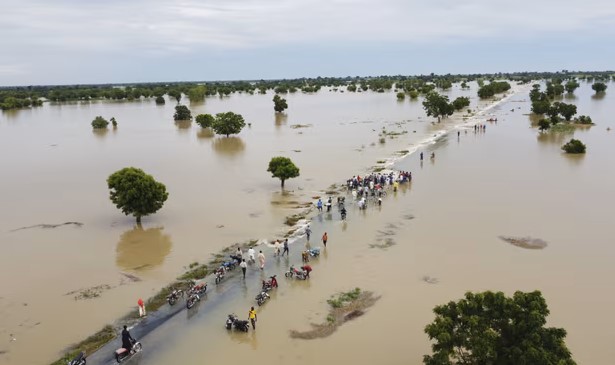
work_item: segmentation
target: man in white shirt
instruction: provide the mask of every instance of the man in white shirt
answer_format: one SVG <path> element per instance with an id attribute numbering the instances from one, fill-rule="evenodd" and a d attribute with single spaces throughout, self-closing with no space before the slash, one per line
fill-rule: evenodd
<path id="1" fill-rule="evenodd" d="M 246 259 L 242 259 L 242 263 L 241 261 L 240 266 L 242 270 L 243 275 L 243 279 L 245 279 L 246 272 L 247 268 L 247 264 L 245 260 Z"/>
<path id="2" fill-rule="evenodd" d="M 253 263 L 255 262 L 255 251 L 251 246 L 248 251 L 248 253 L 249 261 Z"/>

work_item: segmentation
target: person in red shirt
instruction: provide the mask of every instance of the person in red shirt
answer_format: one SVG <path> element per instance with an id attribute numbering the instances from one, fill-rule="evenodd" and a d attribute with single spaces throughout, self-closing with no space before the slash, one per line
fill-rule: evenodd
<path id="1" fill-rule="evenodd" d="M 306 278 L 308 278 L 310 277 L 310 273 L 312 270 L 312 269 L 310 265 L 305 265 L 300 268 L 306 273 Z"/>
<path id="2" fill-rule="evenodd" d="M 138 300 L 138 305 L 139 313 L 140 317 L 146 316 L 146 311 L 145 307 L 144 302 L 140 297 Z"/>

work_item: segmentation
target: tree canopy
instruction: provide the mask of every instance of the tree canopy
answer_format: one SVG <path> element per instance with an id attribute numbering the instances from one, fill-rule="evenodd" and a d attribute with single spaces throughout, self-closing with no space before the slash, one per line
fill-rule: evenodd
<path id="1" fill-rule="evenodd" d="M 464 299 L 435 307 L 434 312 L 436 316 L 435 321 L 425 327 L 425 332 L 433 342 L 432 347 L 433 354 L 424 356 L 424 365 L 443 365 L 470 364 L 487 365 L 491 364 L 506 365 L 534 364 L 555 365 L 576 365 L 565 343 L 566 331 L 560 328 L 545 327 L 546 321 L 549 311 L 545 300 L 539 291 L 526 293 L 518 291 L 511 297 L 507 297 L 501 292 L 496 293 L 488 291 L 481 293 L 466 293 Z"/>
<path id="2" fill-rule="evenodd" d="M 159 105 L 165 104 L 165 100 L 163 96 L 157 96 L 155 100 L 155 102 L 158 106 Z"/>
<path id="3" fill-rule="evenodd" d="M 106 129 L 109 123 L 106 119 L 101 116 L 97 116 L 91 123 L 92 127 L 95 129 Z"/>
<path id="4" fill-rule="evenodd" d="M 276 93 L 273 98 L 275 112 L 282 112 L 289 107 L 288 106 L 286 99 L 282 98 L 278 95 Z"/>
<path id="5" fill-rule="evenodd" d="M 470 105 L 470 101 L 469 98 L 465 97 L 458 97 L 454 100 L 453 100 L 452 104 L 455 110 L 461 110 L 469 106 Z"/>
<path id="6" fill-rule="evenodd" d="M 272 177 L 280 179 L 282 189 L 286 179 L 298 177 L 300 172 L 299 168 L 292 162 L 290 158 L 278 156 L 279 157 L 274 157 L 270 160 L 269 165 L 267 171 L 272 173 Z"/>
<path id="7" fill-rule="evenodd" d="M 565 88 L 568 93 L 572 94 L 580 85 L 576 80 L 570 80 L 565 84 Z"/>
<path id="8" fill-rule="evenodd" d="M 452 115 L 454 111 L 454 107 L 450 104 L 447 96 L 440 95 L 436 92 L 429 92 L 426 96 L 423 102 L 423 106 L 426 112 L 427 116 L 432 116 L 437 118 L 440 122 L 440 118 Z"/>
<path id="9" fill-rule="evenodd" d="M 205 97 L 207 90 L 205 86 L 201 85 L 193 87 L 189 90 L 188 91 L 188 96 L 191 102 L 198 101 L 202 101 Z"/>
<path id="10" fill-rule="evenodd" d="M 490 83 L 482 86 L 478 89 L 478 96 L 481 98 L 488 98 L 493 96 L 496 94 L 504 92 L 510 89 L 511 87 L 509 83 L 505 81 L 494 81 Z"/>
<path id="11" fill-rule="evenodd" d="M 195 119 L 196 123 L 202 127 L 203 128 L 207 128 L 212 127 L 213 123 L 215 122 L 215 118 L 210 114 L 198 114 Z"/>
<path id="12" fill-rule="evenodd" d="M 592 89 L 597 93 L 595 94 L 605 92 L 606 88 L 607 90 L 607 86 L 605 83 L 601 82 L 597 82 L 592 85 Z"/>
<path id="13" fill-rule="evenodd" d="M 216 114 L 215 120 L 212 126 L 213 130 L 218 134 L 222 134 L 227 136 L 227 137 L 231 134 L 238 134 L 242 130 L 246 123 L 242 115 L 231 112 L 225 112 Z"/>
<path id="14" fill-rule="evenodd" d="M 132 167 L 128 167 L 111 174 L 107 180 L 108 187 L 110 190 L 110 200 L 126 215 L 133 215 L 136 219 L 137 223 L 141 223 L 141 217 L 154 213 L 161 209 L 168 196 L 165 185 L 157 181 L 150 175 L 146 174 L 143 170 Z"/>
<path id="15" fill-rule="evenodd" d="M 192 118 L 191 112 L 187 106 L 185 105 L 177 105 L 175 108 L 175 113 L 173 117 L 175 121 L 182 120 L 191 120 Z"/>
<path id="16" fill-rule="evenodd" d="M 562 151 L 563 149 L 566 153 L 573 154 L 582 154 L 586 152 L 586 145 L 584 144 L 579 140 L 575 139 L 571 139 L 571 140 L 562 146 Z"/>

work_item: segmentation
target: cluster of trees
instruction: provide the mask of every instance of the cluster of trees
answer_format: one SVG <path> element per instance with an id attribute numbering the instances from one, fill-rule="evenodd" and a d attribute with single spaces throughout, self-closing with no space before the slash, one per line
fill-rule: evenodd
<path id="1" fill-rule="evenodd" d="M 113 128 L 117 128 L 118 124 L 116 119 L 113 117 L 108 121 L 104 118 L 102 116 L 98 116 L 94 118 L 94 119 L 91 123 L 93 129 L 106 129 L 110 123 L 112 124 Z"/>
<path id="2" fill-rule="evenodd" d="M 452 115 L 455 110 L 460 110 L 470 105 L 470 100 L 466 97 L 457 97 L 451 104 L 448 97 L 440 94 L 434 91 L 432 91 L 426 95 L 423 105 L 427 115 L 428 116 L 437 117 L 439 122 L 442 117 L 446 117 Z"/>
<path id="3" fill-rule="evenodd" d="M 549 91 L 548 84 L 546 92 L 541 92 L 539 84 L 534 84 L 530 93 L 530 99 L 532 103 L 531 111 L 535 114 L 542 115 L 547 115 L 549 119 L 545 118 L 539 120 L 538 125 L 540 131 L 544 131 L 561 122 L 569 122 L 573 121 L 579 124 L 592 124 L 592 119 L 588 116 L 582 115 L 574 119 L 573 118 L 577 113 L 577 107 L 578 106 L 557 101 L 552 103 Z M 551 85 L 562 85 L 556 82 Z"/>
<path id="4" fill-rule="evenodd" d="M 436 316 L 435 320 L 425 328 L 425 332 L 432 341 L 432 354 L 424 356 L 423 363 L 428 365 L 501 364 L 511 365 L 516 364 L 539 364 L 576 365 L 565 343 L 566 332 L 563 328 L 545 327 L 546 319 L 549 314 L 547 303 L 539 291 L 526 293 L 518 291 L 511 297 L 507 297 L 504 293 L 487 291 L 482 293 L 466 293 L 464 299 L 435 307 L 434 312 Z"/>
<path id="5" fill-rule="evenodd" d="M 199 114 L 195 119 L 197 124 L 198 124 L 203 128 L 212 128 L 215 133 L 228 136 L 232 134 L 239 134 L 246 124 L 242 115 L 231 112 L 226 112 L 224 113 L 219 113 L 214 116 L 210 114 Z"/>
<path id="6" fill-rule="evenodd" d="M 488 98 L 492 97 L 496 94 L 505 92 L 511 88 L 511 86 L 508 82 L 504 81 L 493 81 L 488 84 L 484 84 L 479 88 L 478 93 L 479 98 Z"/>

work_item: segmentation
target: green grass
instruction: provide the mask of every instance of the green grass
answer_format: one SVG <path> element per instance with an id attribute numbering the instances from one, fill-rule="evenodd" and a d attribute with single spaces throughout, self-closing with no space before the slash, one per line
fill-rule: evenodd
<path id="1" fill-rule="evenodd" d="M 88 355 L 94 352 L 116 337 L 116 333 L 113 327 L 107 324 L 103 329 L 72 347 L 70 349 L 65 355 L 65 356 L 50 364 L 53 365 L 65 365 L 82 351 L 83 351 Z"/>
<path id="2" fill-rule="evenodd" d="M 336 308 L 340 308 L 358 299 L 361 293 L 361 288 L 356 288 L 350 291 L 341 293 L 336 296 L 331 297 L 327 302 L 331 307 Z"/>

